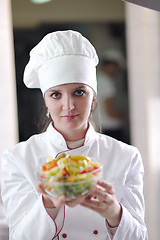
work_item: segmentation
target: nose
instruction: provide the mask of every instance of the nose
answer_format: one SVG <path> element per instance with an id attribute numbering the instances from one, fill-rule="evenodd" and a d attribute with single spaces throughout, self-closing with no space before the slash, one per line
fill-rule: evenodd
<path id="1" fill-rule="evenodd" d="M 71 111 L 72 110 L 75 108 L 74 101 L 72 97 L 70 96 L 65 96 L 63 99 L 63 110 Z"/>

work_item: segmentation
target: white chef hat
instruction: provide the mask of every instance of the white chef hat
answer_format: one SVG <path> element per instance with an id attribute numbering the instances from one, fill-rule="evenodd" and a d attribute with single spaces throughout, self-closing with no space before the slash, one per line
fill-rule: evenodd
<path id="1" fill-rule="evenodd" d="M 78 32 L 70 30 L 66 31 L 58 31 L 47 34 L 30 52 L 30 59 L 28 63 L 25 68 L 24 75 L 24 81 L 25 85 L 29 88 L 40 88 L 43 94 L 44 94 L 46 90 L 52 87 L 67 83 L 83 83 L 89 86 L 97 93 L 96 67 L 98 63 L 98 57 L 95 49 L 89 41 Z"/>

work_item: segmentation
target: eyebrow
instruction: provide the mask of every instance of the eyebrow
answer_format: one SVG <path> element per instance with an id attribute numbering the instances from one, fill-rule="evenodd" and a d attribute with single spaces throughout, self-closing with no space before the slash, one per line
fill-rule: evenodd
<path id="1" fill-rule="evenodd" d="M 77 89 L 86 88 L 86 86 L 84 85 L 74 88 Z"/>
<path id="2" fill-rule="evenodd" d="M 62 90 L 58 89 L 51 88 L 47 90 L 49 91 L 47 92 L 51 92 L 56 91 L 57 92 Z M 75 90 L 85 88 L 87 87 L 84 85 L 77 87 L 72 90 Z"/>

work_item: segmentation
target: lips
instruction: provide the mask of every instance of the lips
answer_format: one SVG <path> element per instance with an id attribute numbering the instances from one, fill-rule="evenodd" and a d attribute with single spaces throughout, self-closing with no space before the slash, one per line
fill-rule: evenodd
<path id="1" fill-rule="evenodd" d="M 77 118 L 78 116 L 78 114 L 73 114 L 75 115 L 65 115 L 61 117 L 64 119 L 69 120 L 73 120 Z"/>

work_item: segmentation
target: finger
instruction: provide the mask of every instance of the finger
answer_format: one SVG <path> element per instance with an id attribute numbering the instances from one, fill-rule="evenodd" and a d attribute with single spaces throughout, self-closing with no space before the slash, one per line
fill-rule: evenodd
<path id="1" fill-rule="evenodd" d="M 81 204 L 83 206 L 87 207 L 91 209 L 95 209 L 93 210 L 97 209 L 95 210 L 101 209 L 105 209 L 106 207 L 106 203 L 104 202 L 97 201 L 89 199 L 86 198 Z"/>
<path id="2" fill-rule="evenodd" d="M 39 183 L 41 184 L 38 184 L 37 191 L 42 193 L 44 198 L 49 200 L 52 201 L 55 207 L 58 208 L 65 204 L 66 200 L 66 196 L 62 196 L 56 199 L 54 198 L 45 191 L 43 187 L 43 183 Z"/>
<path id="3" fill-rule="evenodd" d="M 95 194 L 99 201 L 103 201 L 107 203 L 107 204 L 111 204 L 113 201 L 113 195 L 107 193 L 107 192 L 100 189 L 96 189 Z"/>
<path id="4" fill-rule="evenodd" d="M 81 203 L 80 204 L 80 205 L 91 210 L 98 212 L 97 208 L 94 207 L 90 205 L 83 202 Z"/>
<path id="5" fill-rule="evenodd" d="M 66 203 L 66 196 L 63 195 L 58 198 L 56 200 L 55 198 L 51 198 L 54 203 L 55 207 L 59 208 L 60 207 Z"/>
<path id="6" fill-rule="evenodd" d="M 113 194 L 115 193 L 113 186 L 107 182 L 99 179 L 97 182 L 97 184 L 105 189 L 108 193 Z"/>
<path id="7" fill-rule="evenodd" d="M 81 196 L 79 197 L 76 198 L 76 199 L 66 202 L 66 205 L 70 207 L 73 207 L 83 202 L 85 198 L 86 197 Z"/>
<path id="8" fill-rule="evenodd" d="M 38 192 L 45 194 L 47 194 L 44 189 L 43 187 L 43 183 L 39 183 L 37 189 Z"/>
<path id="9" fill-rule="evenodd" d="M 89 195 L 85 198 L 90 199 L 94 196 L 90 194 L 91 195 Z"/>

